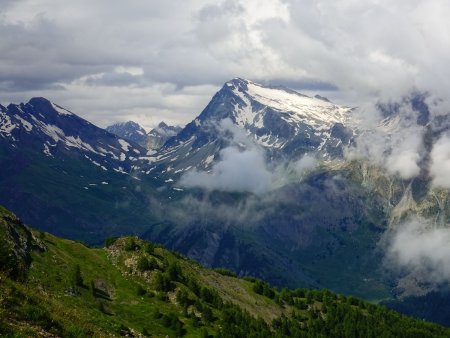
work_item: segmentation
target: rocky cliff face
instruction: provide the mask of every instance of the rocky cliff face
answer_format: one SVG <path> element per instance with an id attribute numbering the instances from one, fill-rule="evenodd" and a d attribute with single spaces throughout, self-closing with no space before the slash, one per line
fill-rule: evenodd
<path id="1" fill-rule="evenodd" d="M 10 276 L 18 279 L 23 278 L 26 274 L 28 267 L 31 263 L 31 253 L 34 251 L 45 251 L 46 247 L 42 241 L 34 236 L 30 229 L 21 222 L 16 216 L 0 206 L 0 236 L 2 239 L 0 242 L 0 269 Z"/>

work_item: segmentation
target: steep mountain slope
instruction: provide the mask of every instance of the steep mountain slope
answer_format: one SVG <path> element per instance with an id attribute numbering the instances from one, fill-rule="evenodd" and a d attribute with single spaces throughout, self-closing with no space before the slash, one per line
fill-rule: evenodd
<path id="1" fill-rule="evenodd" d="M 325 290 L 288 289 L 278 290 L 259 280 L 235 278 L 230 272 L 222 269 L 215 271 L 205 269 L 181 256 L 133 237 L 108 240 L 106 249 L 92 249 L 80 244 L 40 232 L 37 238 L 10 213 L 0 207 L 0 232 L 5 233 L 17 233 L 12 237 L 4 236 L 0 237 L 0 247 L 6 255 L 1 257 L 6 262 L 11 259 L 27 261 L 21 278 L 5 267 L 14 265 L 0 265 L 0 335 L 7 337 L 27 336 L 48 337 L 124 336 L 131 337 L 173 337 L 177 336 L 200 337 L 331 337 L 450 337 L 450 330 L 440 326 L 409 318 L 375 305 L 350 297 L 339 296 Z M 32 258 L 31 266 L 26 257 Z M 17 253 L 25 252 L 26 256 Z"/>
<path id="2" fill-rule="evenodd" d="M 12 105 L 2 109 L 0 116 L 0 202 L 15 211 L 26 221 L 32 224 L 39 224 L 43 229 L 72 238 L 87 239 L 91 242 L 101 242 L 103 238 L 114 233 L 133 232 L 142 226 L 150 223 L 151 216 L 145 212 L 149 206 L 147 199 L 151 185 L 140 181 L 132 174 L 140 162 L 139 158 L 146 155 L 146 150 L 140 146 L 113 135 L 43 98 L 33 98 L 26 104 Z"/>
<path id="3" fill-rule="evenodd" d="M 210 167 L 214 160 L 218 160 L 220 150 L 229 145 L 227 141 L 225 128 L 221 126 L 221 121 L 228 119 L 235 125 L 244 130 L 250 139 L 266 149 L 277 158 L 289 157 L 295 159 L 308 152 L 317 153 L 323 158 L 329 159 L 343 156 L 343 146 L 348 144 L 354 133 L 355 123 L 352 119 L 352 109 L 336 105 L 322 98 L 306 96 L 283 87 L 269 87 L 260 85 L 247 80 L 237 78 L 226 83 L 197 118 L 186 126 L 177 136 L 169 140 L 159 152 L 154 155 L 153 163 L 150 169 L 152 173 L 178 174 L 193 168 L 205 169 Z"/>
<path id="4" fill-rule="evenodd" d="M 181 191 L 172 196 L 173 209 L 190 210 L 182 214 L 185 219 L 167 216 L 161 226 L 153 228 L 143 236 L 161 241 L 208 265 L 223 265 L 241 273 L 255 274 L 278 284 L 302 283 L 308 285 L 324 285 L 340 292 L 352 292 L 365 297 L 384 297 L 391 292 L 389 285 L 397 285 L 393 292 L 407 295 L 413 290 L 432 290 L 435 286 L 419 281 L 417 274 L 384 273 L 382 264 L 383 252 L 377 245 L 386 229 L 393 231 L 398 224 L 413 215 L 431 219 L 430 223 L 446 228 L 450 220 L 448 191 L 433 187 L 430 172 L 432 147 L 449 129 L 449 115 L 432 116 L 424 94 L 414 93 L 396 103 L 378 104 L 383 120 L 376 126 L 360 122 L 362 115 L 319 98 L 310 98 L 283 88 L 265 87 L 240 78 L 226 83 L 200 115 L 156 154 L 146 173 L 164 178 L 165 185 Z M 315 170 L 299 175 L 290 175 L 289 169 L 304 152 L 314 153 L 317 159 Z M 330 274 L 322 273 L 325 266 L 340 271 L 330 279 Z M 356 153 L 352 162 L 342 155 L 344 150 Z M 250 180 L 263 189 L 245 190 Z M 281 184 L 273 184 L 266 189 L 264 180 L 280 180 Z M 272 268 L 275 257 L 284 273 Z M 256 153 L 265 158 L 243 156 Z M 230 159 L 228 149 L 232 149 L 235 157 Z"/>
<path id="5" fill-rule="evenodd" d="M 3 147 L 13 148 L 42 153 L 48 157 L 62 158 L 68 156 L 80 160 L 84 158 L 105 171 L 128 172 L 132 169 L 133 163 L 137 161 L 140 156 L 145 156 L 146 150 L 134 144 L 128 142 L 102 129 L 97 127 L 67 110 L 43 98 L 33 98 L 28 103 L 15 105 L 11 104 L 6 108 L 2 108 L 0 119 L 0 141 Z"/>
<path id="6" fill-rule="evenodd" d="M 140 145 L 146 149 L 147 143 L 147 133 L 138 123 L 131 121 L 121 123 L 117 123 L 107 127 L 105 130 L 120 137 L 124 139 Z"/>

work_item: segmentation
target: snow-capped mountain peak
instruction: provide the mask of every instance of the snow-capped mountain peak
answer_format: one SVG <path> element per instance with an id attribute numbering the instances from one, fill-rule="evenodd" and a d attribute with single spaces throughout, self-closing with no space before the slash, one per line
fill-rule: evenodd
<path id="1" fill-rule="evenodd" d="M 320 97 L 310 97 L 284 87 L 264 86 L 251 81 L 238 78 L 230 81 L 225 84 L 239 100 L 234 105 L 235 110 L 234 115 L 237 124 L 244 127 L 252 125 L 258 127 L 262 126 L 264 110 L 269 107 L 272 111 L 281 113 L 283 118 L 286 122 L 295 124 L 302 122 L 317 128 L 329 127 L 336 123 L 340 123 L 347 124 L 351 117 L 350 114 L 351 109 L 334 104 Z M 259 106 L 263 106 L 261 110 Z"/>
<path id="2" fill-rule="evenodd" d="M 86 160 L 105 171 L 111 170 L 119 172 L 129 172 L 142 155 L 146 155 L 146 150 L 135 144 L 130 143 L 92 124 L 64 108 L 44 98 L 32 98 L 28 103 L 12 104 L 0 109 L 0 143 L 4 144 L 5 148 L 42 154 L 48 157 L 63 159 L 65 156 L 81 158 L 84 162 Z"/>
<path id="3" fill-rule="evenodd" d="M 314 152 L 325 158 L 342 157 L 343 145 L 348 143 L 354 134 L 352 127 L 352 109 L 337 105 L 321 97 L 311 97 L 283 87 L 266 86 L 244 79 L 236 78 L 225 83 L 198 117 L 184 128 L 178 135 L 167 142 L 154 157 L 155 166 L 163 168 L 170 163 L 169 167 L 163 170 L 167 171 L 180 172 L 192 167 L 203 168 L 208 168 L 214 160 L 220 158 L 219 152 L 226 145 L 226 141 L 220 139 L 219 125 L 222 120 L 229 119 L 237 126 L 243 130 L 248 137 L 277 156 L 297 157 L 305 153 Z"/>

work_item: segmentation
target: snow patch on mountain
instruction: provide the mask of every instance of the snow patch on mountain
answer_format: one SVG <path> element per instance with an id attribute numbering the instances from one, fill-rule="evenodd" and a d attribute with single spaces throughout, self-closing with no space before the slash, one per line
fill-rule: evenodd
<path id="1" fill-rule="evenodd" d="M 267 88 L 247 80 L 248 95 L 258 102 L 281 112 L 286 112 L 295 113 L 289 115 L 288 121 L 299 122 L 306 122 L 317 127 L 329 126 L 335 123 L 346 123 L 350 119 L 348 107 L 343 107 L 316 98 L 312 98 L 296 92 L 280 88 Z M 235 89 L 234 91 L 238 96 L 240 92 Z"/>
<path id="2" fill-rule="evenodd" d="M 51 103 L 52 106 L 55 111 L 59 113 L 57 114 L 64 115 L 73 115 L 73 113 L 60 106 L 53 103 Z"/>
<path id="3" fill-rule="evenodd" d="M 118 139 L 118 141 L 120 144 L 122 148 L 125 152 L 128 152 L 131 146 L 129 143 L 122 139 Z"/>
<path id="4" fill-rule="evenodd" d="M 11 118 L 3 112 L 1 113 L 0 114 L 1 119 L 0 122 L 0 134 L 9 135 L 10 135 L 12 131 L 16 128 L 16 126 L 13 122 L 12 124 Z"/>
<path id="5" fill-rule="evenodd" d="M 33 128 L 32 124 L 20 117 L 21 116 L 15 115 L 15 118 L 19 120 L 23 126 L 26 131 L 29 132 L 33 129 Z"/>

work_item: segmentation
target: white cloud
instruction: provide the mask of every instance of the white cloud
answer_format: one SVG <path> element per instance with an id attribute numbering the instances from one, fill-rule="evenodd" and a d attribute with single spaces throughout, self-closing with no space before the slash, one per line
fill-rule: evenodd
<path id="1" fill-rule="evenodd" d="M 210 190 L 215 190 L 237 192 L 250 192 L 256 194 L 260 194 L 266 192 L 270 187 L 272 176 L 271 172 L 267 169 L 263 153 L 255 148 L 242 151 L 234 147 L 228 147 L 220 152 L 221 161 L 213 166 L 211 173 L 195 171 L 190 171 L 183 176 L 180 182 L 181 185 L 187 187 L 201 187 Z"/>
<path id="2" fill-rule="evenodd" d="M 246 135 L 244 130 L 235 125 L 230 119 L 224 119 L 219 122 L 218 131 L 225 138 L 231 134 L 231 145 L 221 150 L 220 155 L 220 160 L 214 164 L 209 172 L 194 170 L 188 172 L 182 176 L 179 182 L 180 185 L 189 188 L 198 187 L 211 191 L 215 190 L 231 192 L 248 192 L 259 195 L 282 186 L 293 180 L 299 180 L 307 172 L 315 168 L 317 161 L 312 155 L 306 154 L 296 162 L 269 163 L 266 159 L 265 154 L 265 150 Z"/>
<path id="3" fill-rule="evenodd" d="M 293 166 L 296 173 L 301 175 L 305 173 L 305 171 L 311 170 L 312 169 L 316 166 L 317 162 L 316 158 L 308 154 L 305 154 L 304 156 L 297 161 L 293 163 Z"/>
<path id="4" fill-rule="evenodd" d="M 413 108 L 412 100 L 409 98 L 401 100 L 397 103 L 391 103 L 391 105 L 398 104 L 391 112 L 390 122 L 387 124 L 379 110 L 373 106 L 365 106 L 367 110 L 361 109 L 356 112 L 360 117 L 363 132 L 356 137 L 356 144 L 346 150 L 346 157 L 349 159 L 362 158 L 368 160 L 374 164 L 385 168 L 388 173 L 392 175 L 397 175 L 403 179 L 410 179 L 419 175 L 421 169 L 419 165 L 421 160 L 425 155 L 425 151 L 423 143 L 425 127 L 417 123 L 419 116 L 424 113 Z"/>
<path id="5" fill-rule="evenodd" d="M 434 145 L 431 154 L 431 159 L 430 174 L 434 180 L 432 182 L 434 186 L 445 188 L 447 189 L 450 188 L 450 135 L 443 135 Z"/>
<path id="6" fill-rule="evenodd" d="M 179 183 L 182 186 L 190 188 L 194 187 L 198 187 L 210 190 L 215 190 L 237 192 L 250 192 L 256 194 L 261 194 L 266 192 L 270 189 L 273 178 L 266 162 L 264 150 L 247 137 L 244 130 L 238 127 L 229 119 L 222 119 L 217 126 L 217 132 L 221 134 L 223 138 L 230 138 L 231 145 L 221 150 L 220 155 L 220 161 L 214 164 L 210 172 L 205 172 L 196 170 L 192 170 L 183 175 Z"/>
<path id="7" fill-rule="evenodd" d="M 406 269 L 407 272 L 413 273 L 418 277 L 425 279 L 423 282 L 434 282 L 438 283 L 450 280 L 450 228 L 438 227 L 432 222 L 422 218 L 414 217 L 409 219 L 401 224 L 397 225 L 393 232 L 388 232 L 387 260 L 391 267 L 399 269 Z"/>
<path id="8" fill-rule="evenodd" d="M 402 135 L 402 138 L 398 139 L 396 143 L 391 145 L 393 148 L 389 156 L 387 156 L 385 164 L 387 171 L 392 174 L 397 174 L 404 179 L 410 179 L 420 174 L 420 168 L 418 164 L 421 157 L 420 153 L 422 145 L 422 134 L 420 131 L 419 134 Z M 408 132 L 413 132 L 412 127 Z"/>

